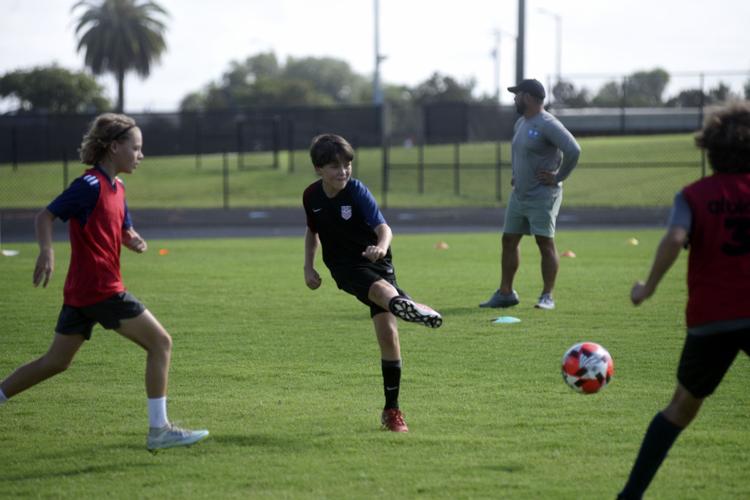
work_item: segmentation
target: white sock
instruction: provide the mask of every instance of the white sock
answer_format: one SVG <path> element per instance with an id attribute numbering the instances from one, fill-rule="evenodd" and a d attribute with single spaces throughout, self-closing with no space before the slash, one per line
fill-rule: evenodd
<path id="1" fill-rule="evenodd" d="M 168 425 L 166 405 L 166 397 L 162 397 L 160 398 L 149 398 L 148 401 L 149 426 L 152 428 L 160 428 Z"/>
<path id="2" fill-rule="evenodd" d="M 1 388 L 0 390 L 0 404 L 4 403 L 9 400 L 2 390 Z"/>

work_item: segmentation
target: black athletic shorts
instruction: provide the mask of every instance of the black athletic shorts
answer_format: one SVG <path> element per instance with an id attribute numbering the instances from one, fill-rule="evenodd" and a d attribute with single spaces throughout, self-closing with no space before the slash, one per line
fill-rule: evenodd
<path id="1" fill-rule="evenodd" d="M 373 317 L 378 313 L 389 312 L 371 301 L 368 297 L 371 285 L 378 280 L 382 279 L 394 286 L 400 295 L 407 295 L 404 291 L 399 288 L 396 281 L 395 271 L 392 265 L 386 263 L 378 262 L 376 263 L 330 269 L 333 278 L 339 288 L 354 296 L 361 302 L 370 307 L 370 316 Z"/>
<path id="2" fill-rule="evenodd" d="M 55 331 L 60 334 L 68 335 L 75 334 L 82 334 L 86 340 L 90 339 L 93 327 L 97 323 L 101 324 L 105 329 L 117 329 L 120 325 L 120 320 L 138 317 L 146 308 L 136 297 L 127 292 L 121 292 L 93 305 L 82 307 L 62 306 Z"/>
<path id="3" fill-rule="evenodd" d="M 682 386 L 686 388 L 691 395 L 697 398 L 704 398 L 712 394 L 718 386 L 739 352 L 741 350 L 750 356 L 750 328 L 736 331 L 701 335 L 687 334 L 678 369 L 678 380 Z"/>

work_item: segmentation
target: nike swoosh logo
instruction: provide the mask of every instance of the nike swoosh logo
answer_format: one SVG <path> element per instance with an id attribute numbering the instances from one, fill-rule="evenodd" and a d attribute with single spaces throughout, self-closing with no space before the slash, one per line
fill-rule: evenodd
<path id="1" fill-rule="evenodd" d="M 399 386 L 390 387 L 386 386 L 386 390 L 391 391 L 395 390 L 399 388 Z"/>
<path id="2" fill-rule="evenodd" d="M 316 213 L 320 212 L 323 209 L 319 208 L 317 209 L 313 209 L 313 212 Z"/>

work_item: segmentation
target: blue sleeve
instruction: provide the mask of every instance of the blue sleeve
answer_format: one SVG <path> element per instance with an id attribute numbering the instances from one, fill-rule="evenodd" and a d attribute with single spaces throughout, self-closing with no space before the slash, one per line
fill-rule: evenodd
<path id="1" fill-rule="evenodd" d="M 68 220 L 72 217 L 85 221 L 98 202 L 100 186 L 98 180 L 93 176 L 83 176 L 74 180 L 67 189 L 51 202 L 46 208 L 57 217 L 64 221 Z"/>
<path id="2" fill-rule="evenodd" d="M 380 210 L 374 197 L 365 185 L 358 181 L 356 181 L 354 200 L 358 207 L 362 212 L 365 222 L 373 229 L 382 224 L 386 223 L 385 219 Z"/>
<path id="3" fill-rule="evenodd" d="M 127 201 L 124 201 L 124 218 L 122 228 L 124 230 L 130 229 L 133 226 L 131 218 L 129 212 L 128 208 Z"/>
<path id="4" fill-rule="evenodd" d="M 668 225 L 668 227 L 678 226 L 690 231 L 692 223 L 692 213 L 689 205 L 682 192 L 680 191 L 675 195 L 673 205 L 670 214 Z"/>

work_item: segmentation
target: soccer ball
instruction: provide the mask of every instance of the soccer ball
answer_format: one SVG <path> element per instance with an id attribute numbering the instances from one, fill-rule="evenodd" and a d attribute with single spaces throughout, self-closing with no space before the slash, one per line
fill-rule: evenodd
<path id="1" fill-rule="evenodd" d="M 599 344 L 591 342 L 583 342 L 573 346 L 566 351 L 562 359 L 562 376 L 565 383 L 575 391 L 585 394 L 592 394 L 598 392 L 609 383 L 614 373 L 614 366 L 612 358 L 608 351 Z"/>

